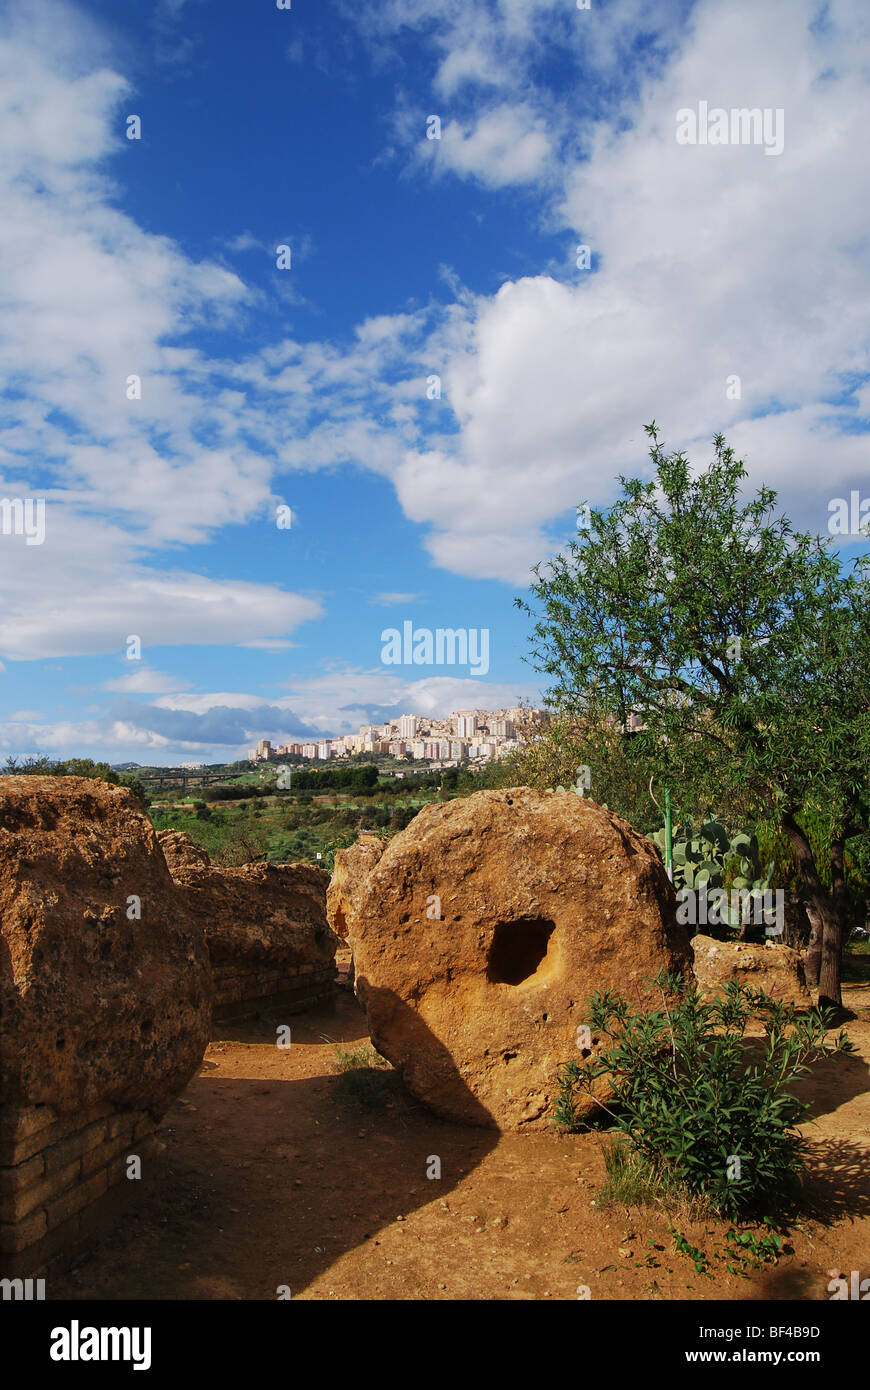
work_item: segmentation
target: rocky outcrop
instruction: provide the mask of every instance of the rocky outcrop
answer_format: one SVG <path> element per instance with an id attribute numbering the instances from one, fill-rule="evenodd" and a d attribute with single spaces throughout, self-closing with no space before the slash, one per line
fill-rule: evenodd
<path id="1" fill-rule="evenodd" d="M 412 1093 L 442 1116 L 459 1122 L 514 1127 L 544 1127 L 550 1120 L 560 1063 L 578 1055 L 588 998 L 595 990 L 616 989 L 632 1000 L 643 995 L 646 981 L 661 969 L 688 970 L 692 958 L 685 929 L 677 924 L 674 892 L 654 847 L 620 818 L 592 802 L 567 792 L 545 793 L 525 788 L 484 792 L 424 808 L 353 888 L 343 885 L 340 899 L 373 1044 L 398 1068 Z M 367 866 L 359 850 L 345 866 Z"/>
<path id="2" fill-rule="evenodd" d="M 48 1104 L 61 1114 L 106 1101 L 161 1116 L 196 1071 L 208 1040 L 211 983 L 202 929 L 185 914 L 150 822 L 129 790 L 89 779 L 70 777 L 10 776 L 0 778 L 0 928 L 3 950 L 0 960 L 0 1091 L 4 1104 Z"/>
<path id="3" fill-rule="evenodd" d="M 787 946 L 770 942 L 759 944 L 719 941 L 699 933 L 691 939 L 694 961 L 693 970 L 702 997 L 711 1000 L 721 995 L 724 984 L 733 981 L 763 991 L 773 999 L 802 1008 L 811 1007 L 811 1000 L 806 986 L 801 956 L 797 951 Z"/>
<path id="4" fill-rule="evenodd" d="M 387 842 L 376 835 L 360 834 L 358 840 L 349 848 L 337 851 L 334 858 L 334 867 L 327 891 L 326 903 L 329 925 L 340 938 L 346 939 L 348 935 L 348 918 L 353 915 L 354 902 L 368 873 L 379 862 Z"/>
<path id="5" fill-rule="evenodd" d="M 150 822 L 129 790 L 76 777 L 0 776 L 0 1251 L 3 1273 L 12 1272 L 12 1260 L 41 1264 L 97 1224 L 119 1194 L 136 1192 L 140 1184 L 123 1182 L 133 1157 L 145 1179 L 161 1146 L 153 1130 L 200 1065 L 209 1036 L 213 984 L 202 929 L 186 914 Z"/>
<path id="6" fill-rule="evenodd" d="M 217 867 L 183 832 L 161 832 L 159 838 L 170 870 L 191 917 L 201 925 L 210 956 L 215 987 L 215 1017 L 224 1018 L 279 1004 L 293 1012 L 333 998 L 335 977 L 334 956 L 338 942 L 326 919 L 326 892 L 330 877 L 321 869 L 302 864 L 282 865 L 259 863 L 230 868 Z"/>
<path id="7" fill-rule="evenodd" d="M 159 831 L 157 837 L 171 874 L 175 875 L 176 871 L 191 868 L 208 868 L 211 864 L 210 855 L 185 832 L 173 830 Z"/>

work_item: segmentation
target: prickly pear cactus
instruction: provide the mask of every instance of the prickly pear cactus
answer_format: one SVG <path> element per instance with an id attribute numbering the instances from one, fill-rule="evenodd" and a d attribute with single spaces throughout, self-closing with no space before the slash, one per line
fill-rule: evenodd
<path id="1" fill-rule="evenodd" d="M 758 842 L 753 829 L 740 832 L 732 838 L 718 820 L 711 818 L 703 823 L 696 831 L 690 823 L 675 828 L 672 835 L 672 856 L 674 885 L 676 889 L 707 890 L 724 889 L 728 868 L 737 868 L 737 874 L 731 878 L 731 888 L 758 897 L 770 888 L 774 865 L 772 859 L 763 869 L 760 862 Z M 732 926 L 740 925 L 740 910 L 723 904 L 722 918 Z M 663 861 L 666 854 L 666 831 L 662 828 L 649 837 L 660 851 Z"/>

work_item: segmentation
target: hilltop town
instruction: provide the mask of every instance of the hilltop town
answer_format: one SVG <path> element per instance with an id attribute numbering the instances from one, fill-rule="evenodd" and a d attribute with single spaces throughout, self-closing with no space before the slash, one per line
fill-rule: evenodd
<path id="1" fill-rule="evenodd" d="M 447 765 L 464 761 L 483 762 L 502 756 L 518 746 L 524 721 L 542 712 L 521 706 L 493 710 L 476 709 L 451 712 L 447 717 L 438 718 L 428 715 L 404 714 L 397 719 L 376 725 L 361 725 L 357 734 L 316 741 L 286 743 L 273 746 L 269 739 L 261 739 L 248 755 L 250 762 L 268 761 L 272 756 L 296 756 L 310 759 L 327 760 L 361 754 L 390 756 Z"/>

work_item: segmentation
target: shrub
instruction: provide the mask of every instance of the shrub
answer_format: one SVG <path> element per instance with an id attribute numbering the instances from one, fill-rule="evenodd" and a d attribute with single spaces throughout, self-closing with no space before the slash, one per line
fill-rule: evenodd
<path id="1" fill-rule="evenodd" d="M 663 1007 L 647 1011 L 629 1004 L 616 991 L 595 992 L 587 1006 L 587 1020 L 594 1045 L 606 1037 L 609 1043 L 581 1061 L 569 1061 L 561 1067 L 554 1115 L 556 1126 L 574 1130 L 588 1127 L 578 1116 L 578 1097 L 594 1097 L 602 1113 L 609 1115 L 630 1151 L 648 1167 L 651 1186 L 661 1187 L 664 1173 L 728 1217 L 759 1208 L 777 1209 L 794 1191 L 802 1169 L 805 1142 L 795 1128 L 810 1106 L 789 1093 L 790 1084 L 807 1071 L 810 1058 L 856 1050 L 842 1030 L 830 1045 L 823 1040 L 833 1015 L 828 1009 L 798 1015 L 795 1009 L 747 987 L 729 982 L 720 1001 L 702 1002 L 698 991 L 680 976 L 661 973 L 652 983 L 658 988 Z M 762 1017 L 766 1036 L 760 1040 L 744 1037 L 747 1024 L 753 1015 Z M 606 1077 L 614 1090 L 613 1099 L 605 1102 L 595 1095 L 596 1082 Z"/>
<path id="2" fill-rule="evenodd" d="M 331 875 L 334 871 L 335 855 L 339 849 L 348 848 L 356 842 L 357 837 L 355 833 L 340 835 L 324 845 L 322 865 Z"/>
<path id="3" fill-rule="evenodd" d="M 335 1094 L 352 1097 L 368 1108 L 372 1108 L 385 1104 L 390 1093 L 389 1071 L 390 1063 L 378 1053 L 371 1043 L 366 1043 L 349 1052 L 332 1045 L 335 1056 L 333 1068 L 340 1073 L 335 1086 Z"/>

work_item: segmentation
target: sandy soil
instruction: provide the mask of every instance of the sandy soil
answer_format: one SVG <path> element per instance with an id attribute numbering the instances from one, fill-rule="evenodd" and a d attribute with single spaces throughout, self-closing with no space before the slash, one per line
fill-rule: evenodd
<path id="1" fill-rule="evenodd" d="M 123 1225 L 50 1280 L 50 1298 L 276 1299 L 280 1285 L 304 1299 L 575 1299 L 584 1284 L 593 1299 L 828 1299 L 829 1270 L 870 1272 L 870 985 L 850 985 L 844 995 L 856 1016 L 846 1027 L 860 1054 L 822 1062 L 807 1085 L 817 1123 L 804 1127 L 813 1147 L 804 1213 L 788 1232 L 786 1255 L 745 1279 L 727 1273 L 716 1252 L 725 1250 L 726 1223 L 692 1223 L 643 1210 L 597 1209 L 594 1198 L 604 1173 L 599 1136 L 517 1135 L 462 1128 L 437 1120 L 406 1096 L 394 1072 L 384 1072 L 382 1095 L 362 1101 L 335 1070 L 335 1046 L 349 1051 L 366 1041 L 364 1017 L 350 994 L 341 991 L 336 1011 L 292 1017 L 292 1047 L 278 1049 L 274 1021 L 238 1026 L 210 1045 L 200 1073 L 163 1121 L 166 1154 Z M 668 1227 L 674 1223 L 708 1256 L 715 1278 L 697 1274 L 690 1259 L 675 1251 Z M 440 1159 L 441 1179 L 426 1177 L 433 1155 Z"/>

